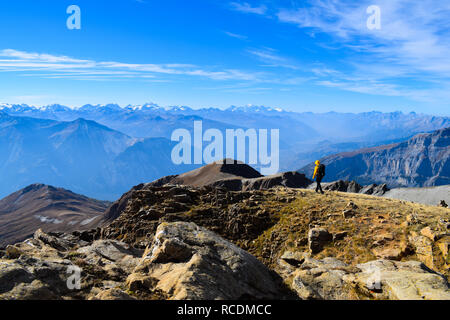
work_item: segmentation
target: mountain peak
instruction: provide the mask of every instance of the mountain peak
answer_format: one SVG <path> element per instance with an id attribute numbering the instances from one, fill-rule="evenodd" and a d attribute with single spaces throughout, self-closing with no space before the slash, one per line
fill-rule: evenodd
<path id="1" fill-rule="evenodd" d="M 0 246 L 10 244 L 24 239 L 30 234 L 41 228 L 48 231 L 62 231 L 69 232 L 77 230 L 89 228 L 94 220 L 98 221 L 102 217 L 102 213 L 108 208 L 109 202 L 100 201 L 83 196 L 62 188 L 56 188 L 52 186 L 40 183 L 35 183 L 15 192 L 0 200 Z"/>
<path id="2" fill-rule="evenodd" d="M 239 107 L 235 106 L 231 106 L 224 111 L 237 112 L 252 112 L 256 113 L 271 112 L 284 112 L 284 110 L 278 107 L 275 108 L 271 107 L 262 106 L 250 105 L 246 105 L 248 106 L 243 106 Z"/>

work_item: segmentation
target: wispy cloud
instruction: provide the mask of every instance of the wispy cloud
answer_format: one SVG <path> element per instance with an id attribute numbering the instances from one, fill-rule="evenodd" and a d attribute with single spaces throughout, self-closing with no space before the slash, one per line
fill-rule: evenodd
<path id="1" fill-rule="evenodd" d="M 267 11 L 267 6 L 263 5 L 254 7 L 249 4 L 250 3 L 245 2 L 239 3 L 241 2 L 231 2 L 230 5 L 232 9 L 240 12 L 247 13 L 262 15 L 264 15 Z"/>
<path id="2" fill-rule="evenodd" d="M 265 66 L 270 67 L 280 67 L 297 70 L 299 68 L 292 63 L 289 59 L 278 54 L 277 51 L 271 48 L 265 48 L 261 49 L 247 49 L 247 53 L 255 57 L 259 60 L 265 63 Z"/>
<path id="3" fill-rule="evenodd" d="M 290 1 L 288 5 L 284 2 L 278 1 L 271 2 L 271 7 L 259 12 L 269 18 L 276 18 L 279 22 L 298 26 L 307 34 L 313 34 L 316 44 L 327 50 L 345 50 L 338 70 L 324 65 L 319 68 L 313 66 L 311 71 L 318 79 L 317 84 L 349 91 L 390 96 L 401 96 L 422 101 L 429 100 L 438 100 L 448 96 L 450 77 L 450 2 L 438 0 L 411 1 L 407 0 L 363 0 L 359 1 L 339 0 L 309 0 L 307 1 Z M 375 4 L 381 8 L 381 29 L 369 30 L 367 26 L 368 13 L 366 8 Z M 316 39 L 318 34 L 327 35 L 327 38 Z"/>
<path id="4" fill-rule="evenodd" d="M 239 39 L 240 40 L 247 40 L 248 38 L 249 37 L 239 34 L 225 31 L 224 33 L 230 37 Z"/>
<path id="5" fill-rule="evenodd" d="M 11 49 L 0 50 L 0 72 L 20 72 L 29 76 L 37 76 L 49 78 L 81 78 L 88 81 L 89 79 L 96 80 L 118 78 L 153 78 L 159 76 L 168 76 L 172 75 L 202 77 L 214 80 L 228 80 L 257 81 L 260 74 L 233 69 L 215 70 L 209 70 L 190 64 L 135 64 L 109 61 L 96 61 L 72 58 L 67 56 L 62 56 L 47 54 L 23 52 Z M 39 72 L 34 75 L 33 72 Z"/>

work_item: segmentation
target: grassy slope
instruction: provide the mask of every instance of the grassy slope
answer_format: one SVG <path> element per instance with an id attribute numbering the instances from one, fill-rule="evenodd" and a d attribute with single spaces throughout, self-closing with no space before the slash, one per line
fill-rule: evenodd
<path id="1" fill-rule="evenodd" d="M 308 250 L 307 241 L 307 235 L 310 223 L 322 227 L 332 233 L 347 232 L 347 236 L 341 240 L 331 242 L 325 246 L 323 251 L 317 254 L 316 258 L 334 257 L 353 265 L 366 262 L 377 258 L 371 250 L 375 248 L 382 249 L 406 249 L 408 236 L 412 230 L 420 233 L 421 228 L 429 226 L 438 231 L 439 227 L 438 220 L 442 218 L 449 220 L 450 216 L 450 209 L 424 205 L 408 202 L 365 195 L 336 192 L 328 192 L 323 196 L 309 190 L 295 190 L 285 189 L 277 192 L 276 196 L 267 191 L 267 199 L 266 208 L 271 208 L 274 217 L 277 221 L 273 227 L 263 233 L 259 238 L 245 246 L 247 250 L 272 267 L 276 265 L 278 258 L 287 250 L 304 252 Z M 450 240 L 448 233 L 433 245 L 434 266 L 428 266 L 449 276 L 447 256 L 447 266 L 441 252 L 437 247 L 437 243 Z M 358 206 L 355 217 L 345 219 L 342 214 L 350 201 Z M 406 217 L 412 214 L 417 214 L 419 223 L 411 225 L 405 225 Z M 415 253 L 406 251 L 401 260 L 419 260 Z M 384 238 L 385 244 L 374 246 L 374 242 Z M 291 199 L 286 203 L 279 203 L 280 198 Z"/>

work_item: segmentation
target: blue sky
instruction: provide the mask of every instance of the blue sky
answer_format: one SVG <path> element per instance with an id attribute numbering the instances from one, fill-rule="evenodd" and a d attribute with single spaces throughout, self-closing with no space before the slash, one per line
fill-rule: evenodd
<path id="1" fill-rule="evenodd" d="M 0 102 L 39 105 L 58 103 L 74 107 L 89 103 L 94 104 L 118 103 L 123 106 L 153 102 L 163 106 L 186 105 L 194 108 L 239 106 L 248 104 L 278 107 L 295 111 L 337 112 L 394 111 L 413 111 L 434 114 L 450 114 L 450 2 L 437 0 L 408 1 L 404 0 L 372 0 L 352 1 L 334 0 L 306 1 L 286 0 L 282 1 L 170 0 L 57 0 L 16 0 L 0 2 Z M 81 8 L 81 30 L 70 30 L 66 27 L 67 7 L 74 4 Z M 369 30 L 366 23 L 370 15 L 366 11 L 370 5 L 377 5 L 381 11 L 381 29 Z"/>

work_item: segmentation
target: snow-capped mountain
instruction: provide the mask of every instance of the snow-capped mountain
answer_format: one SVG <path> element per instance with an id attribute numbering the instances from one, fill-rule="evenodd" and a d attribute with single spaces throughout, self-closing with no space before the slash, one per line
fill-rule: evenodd
<path id="1" fill-rule="evenodd" d="M 232 106 L 226 109 L 212 108 L 195 109 L 185 106 L 162 107 L 155 103 L 146 103 L 141 105 L 130 105 L 123 107 L 116 104 L 96 105 L 89 104 L 76 108 L 59 105 L 54 105 L 37 108 L 32 106 L 4 104 L 0 106 L 3 111 L 13 116 L 23 116 L 60 121 L 73 121 L 79 118 L 91 120 L 134 138 L 162 138 L 170 139 L 173 131 L 180 128 L 192 130 L 194 121 L 202 121 L 204 130 L 211 128 L 217 129 L 223 132 L 227 129 L 241 128 L 246 129 L 278 129 L 280 133 L 280 156 L 281 170 L 295 170 L 318 158 L 339 152 L 350 151 L 357 148 L 374 146 L 385 143 L 396 142 L 422 132 L 429 132 L 450 126 L 450 118 L 412 113 L 405 114 L 401 112 L 384 113 L 380 112 L 350 113 L 329 112 L 320 114 L 309 112 L 298 113 L 284 110 L 278 107 L 272 107 L 251 105 L 243 106 Z"/>

